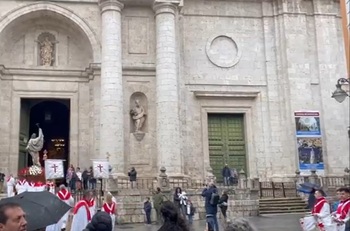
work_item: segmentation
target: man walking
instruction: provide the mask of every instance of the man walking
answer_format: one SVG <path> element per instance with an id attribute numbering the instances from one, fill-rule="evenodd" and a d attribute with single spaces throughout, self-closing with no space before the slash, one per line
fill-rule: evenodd
<path id="1" fill-rule="evenodd" d="M 157 216 L 157 223 L 160 223 L 161 221 L 161 214 L 160 209 L 163 203 L 164 196 L 159 187 L 157 187 L 157 189 L 156 193 L 153 197 L 153 203 Z"/>
<path id="2" fill-rule="evenodd" d="M 230 168 L 229 168 L 227 163 L 226 163 L 224 168 L 222 170 L 222 174 L 224 182 L 224 185 L 227 186 L 228 186 L 230 182 L 231 172 Z"/>
<path id="3" fill-rule="evenodd" d="M 216 187 L 213 183 L 209 183 L 207 187 L 203 190 L 202 195 L 205 199 L 205 203 L 206 217 L 208 225 L 208 226 L 212 227 L 214 231 L 219 231 L 219 228 L 217 218 L 217 210 L 218 204 L 220 200 L 220 196 L 219 195 Z"/>

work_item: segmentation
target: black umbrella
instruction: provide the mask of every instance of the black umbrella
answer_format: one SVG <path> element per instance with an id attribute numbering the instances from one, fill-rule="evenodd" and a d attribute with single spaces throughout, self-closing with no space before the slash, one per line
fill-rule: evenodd
<path id="1" fill-rule="evenodd" d="M 11 202 L 19 204 L 22 208 L 26 214 L 27 226 L 27 230 L 30 231 L 37 230 L 58 222 L 63 216 L 71 207 L 64 202 L 60 200 L 57 196 L 47 191 L 43 191 L 41 192 L 25 192 L 13 197 L 6 198 L 1 200 L 0 204 Z"/>

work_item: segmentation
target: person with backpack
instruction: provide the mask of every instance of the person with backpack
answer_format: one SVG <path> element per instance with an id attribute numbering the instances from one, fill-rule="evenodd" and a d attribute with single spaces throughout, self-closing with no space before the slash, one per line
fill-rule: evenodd
<path id="1" fill-rule="evenodd" d="M 218 191 L 216 187 L 213 183 L 209 183 L 207 187 L 202 191 L 202 197 L 206 198 L 205 199 L 205 202 L 206 218 L 208 225 L 209 226 L 214 228 L 214 231 L 219 231 L 219 227 L 217 219 L 218 203 L 219 205 L 220 197 Z"/>

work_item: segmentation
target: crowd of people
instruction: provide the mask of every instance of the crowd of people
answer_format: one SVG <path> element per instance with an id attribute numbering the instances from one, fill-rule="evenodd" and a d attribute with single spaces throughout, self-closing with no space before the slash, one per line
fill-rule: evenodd
<path id="1" fill-rule="evenodd" d="M 46 227 L 46 231 L 61 231 L 69 226 L 69 230 L 76 231 L 82 230 L 87 231 L 111 231 L 115 228 L 117 213 L 117 203 L 116 198 L 109 193 L 105 194 L 105 200 L 100 209 L 97 208 L 93 190 L 96 186 L 93 181 L 89 182 L 93 177 L 92 169 L 86 170 L 80 174 L 79 166 L 76 170 L 71 165 L 66 176 L 66 182 L 68 186 L 61 184 L 57 193 L 55 191 L 55 184 L 51 181 L 45 182 L 47 184 L 27 182 L 26 179 L 15 179 L 13 175 L 8 176 L 4 181 L 6 181 L 7 191 L 8 197 L 28 191 L 40 191 L 47 190 L 54 194 L 63 202 L 72 207 L 72 210 L 67 212 L 57 223 Z M 174 190 L 173 198 L 167 198 L 162 192 L 160 188 L 157 188 L 152 198 L 148 197 L 144 200 L 143 209 L 145 217 L 145 224 L 152 225 L 151 214 L 154 208 L 157 218 L 156 223 L 162 225 L 158 231 L 169 231 L 173 230 L 182 231 L 190 230 L 193 222 L 193 218 L 197 211 L 195 206 L 190 197 L 183 189 L 179 187 Z M 346 226 L 350 219 L 350 189 L 346 187 L 341 187 L 337 191 L 338 202 L 331 205 L 322 189 L 313 189 L 309 197 L 308 206 L 311 211 L 311 215 L 302 219 L 301 222 L 302 227 L 310 227 L 303 230 L 307 231 L 315 229 L 321 231 L 348 231 L 350 228 Z M 220 196 L 218 188 L 213 183 L 209 183 L 203 190 L 201 195 L 204 199 L 205 212 L 206 216 L 207 231 L 219 231 L 219 221 L 217 215 L 220 209 L 223 218 L 222 221 L 225 231 L 254 231 L 256 229 L 250 225 L 248 221 L 243 219 L 236 219 L 229 222 L 227 218 L 227 212 L 229 197 L 227 192 L 223 191 Z M 13 204 L 6 205 L 0 205 L 0 230 L 25 230 L 26 224 L 25 218 L 19 205 Z M 81 200 L 75 202 L 72 196 L 73 191 L 85 189 Z M 129 173 L 130 181 L 136 181 L 136 171 L 133 167 Z M 10 219 L 14 212 L 18 218 L 15 225 Z M 85 171 L 87 177 L 82 177 Z M 77 183 L 81 181 L 81 188 Z M 71 188 L 74 182 L 76 187 Z M 11 229 L 14 226 L 19 227 Z M 1 227 L 10 227 L 5 229 Z"/>

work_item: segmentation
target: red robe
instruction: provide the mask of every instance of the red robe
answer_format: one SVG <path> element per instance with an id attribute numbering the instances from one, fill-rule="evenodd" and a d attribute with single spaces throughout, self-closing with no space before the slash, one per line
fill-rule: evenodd
<path id="1" fill-rule="evenodd" d="M 63 201 L 69 200 L 71 197 L 71 193 L 66 189 L 61 189 L 57 194 L 59 198 Z"/>
<path id="2" fill-rule="evenodd" d="M 346 200 L 342 202 L 341 201 L 341 205 L 339 205 L 337 210 L 336 215 L 339 221 L 341 221 L 346 222 L 348 218 L 348 214 L 350 210 L 350 199 L 348 199 Z"/>
<path id="3" fill-rule="evenodd" d="M 115 212 L 116 205 L 113 201 L 112 204 L 104 203 L 103 206 L 103 211 L 104 211 L 109 214 L 111 215 L 116 213 Z"/>
<path id="4" fill-rule="evenodd" d="M 315 204 L 312 210 L 312 213 L 313 215 L 320 214 L 322 209 L 325 204 L 326 203 L 327 203 L 326 199 L 323 197 L 318 199 L 317 199 Z M 318 226 L 320 230 L 324 230 L 324 225 L 318 218 L 317 225 Z"/>
<path id="5" fill-rule="evenodd" d="M 77 230 L 76 231 L 85 229 L 87 225 L 91 220 L 91 215 L 89 209 L 89 205 L 87 201 L 83 200 L 81 200 L 75 205 L 73 213 L 74 214 L 72 222 L 71 230 L 73 231 Z"/>

